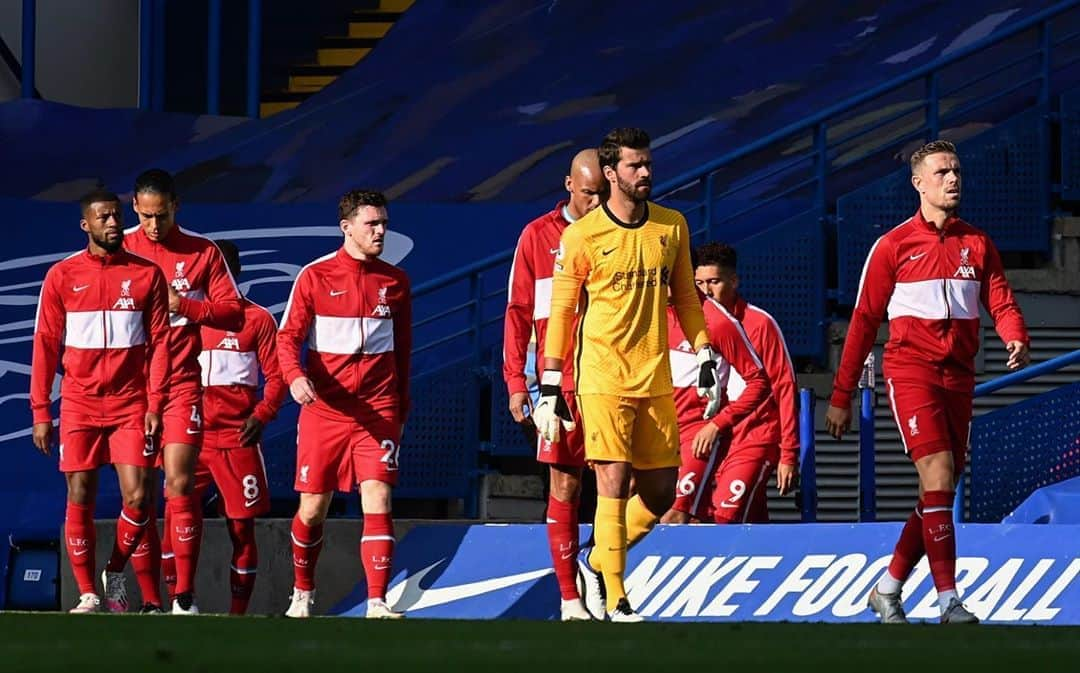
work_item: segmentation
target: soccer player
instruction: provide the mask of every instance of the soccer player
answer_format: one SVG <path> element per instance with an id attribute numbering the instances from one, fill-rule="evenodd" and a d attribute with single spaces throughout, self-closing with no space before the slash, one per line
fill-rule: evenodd
<path id="1" fill-rule="evenodd" d="M 266 471 L 259 442 L 264 428 L 276 415 L 287 392 L 278 364 L 276 348 L 277 325 L 266 308 L 243 298 L 244 316 L 243 330 L 233 331 L 204 326 L 201 330 L 202 351 L 199 356 L 202 372 L 204 419 L 204 438 L 195 475 L 196 502 L 201 502 L 212 481 L 219 493 L 233 550 L 230 568 L 231 614 L 245 614 L 254 586 L 258 562 L 254 518 L 270 511 Z M 216 242 L 233 277 L 238 279 L 241 269 L 239 252 L 233 241 L 221 240 Z M 265 382 L 262 401 L 257 398 L 260 368 Z"/>
<path id="2" fill-rule="evenodd" d="M 145 533 L 156 524 L 145 485 L 157 457 L 157 443 L 168 375 L 168 309 L 165 277 L 152 262 L 124 251 L 119 198 L 110 192 L 95 190 L 81 199 L 81 227 L 88 235 L 88 248 L 51 266 L 43 282 L 35 321 L 30 394 L 33 417 L 32 443 L 47 456 L 54 439 L 50 396 L 63 346 L 58 469 L 65 474 L 68 491 L 64 535 L 68 558 L 81 595 L 73 614 L 99 611 L 101 600 L 94 584 L 95 560 L 94 508 L 100 465 L 111 464 L 115 467 L 123 500 L 112 556 L 102 578 L 109 612 L 127 611 L 124 577 L 119 572 Z"/>
<path id="3" fill-rule="evenodd" d="M 850 427 L 852 395 L 883 316 L 888 315 L 890 336 L 884 351 L 883 369 L 890 405 L 906 452 L 913 461 L 919 477 L 919 501 L 903 529 L 887 572 L 869 595 L 869 607 L 886 623 L 907 623 L 901 596 L 902 584 L 925 553 L 938 594 L 942 623 L 977 623 L 977 618 L 962 605 L 955 588 L 956 543 L 952 517 L 955 484 L 964 467 L 969 440 L 975 370 L 974 358 L 979 348 L 979 303 L 986 307 L 1008 352 L 1007 368 L 1017 370 L 1029 362 L 1029 340 L 1024 321 L 1004 274 L 999 255 L 989 236 L 956 216 L 961 198 L 961 165 L 954 146 L 945 140 L 928 143 L 911 156 L 912 185 L 919 194 L 920 208 L 913 216 L 878 239 L 868 254 L 826 417 L 826 429 L 838 439 Z"/>
<path id="4" fill-rule="evenodd" d="M 535 330 L 537 361 L 542 361 L 550 304 L 554 256 L 558 253 L 561 234 L 570 225 L 597 207 L 606 184 L 599 167 L 597 150 L 589 149 L 580 152 L 574 157 L 564 184 L 570 198 L 557 204 L 554 209 L 529 223 L 519 238 L 511 271 L 504 329 L 504 379 L 508 388 L 510 412 L 517 423 L 532 423 L 527 415 L 532 405 L 526 386 L 525 367 L 530 338 Z M 537 460 L 549 466 L 550 488 L 546 518 L 549 546 L 561 596 L 560 614 L 562 621 L 587 620 L 592 619 L 581 602 L 577 587 L 578 509 L 585 455 L 581 426 L 552 442 L 537 437 Z M 572 385 L 573 375 L 572 361 L 564 362 L 564 398 L 576 423 L 580 423 Z"/>
<path id="5" fill-rule="evenodd" d="M 643 621 L 627 601 L 623 579 L 628 546 L 643 538 L 672 504 L 679 461 L 678 434 L 664 318 L 669 292 L 679 321 L 698 356 L 700 391 L 719 401 L 714 355 L 708 341 L 701 304 L 693 284 L 687 222 L 680 212 L 648 202 L 653 178 L 649 136 L 641 129 L 621 128 L 608 133 L 599 149 L 599 163 L 611 190 L 606 202 L 563 231 L 556 259 L 539 402 L 532 414 L 543 439 L 557 441 L 561 427 L 570 432 L 576 425 L 562 392 L 564 364 L 570 349 L 575 313 L 579 322 L 574 350 L 574 382 L 585 433 L 585 452 L 597 475 L 598 501 L 594 528 L 595 545 L 585 551 L 580 568 L 587 587 L 586 604 L 593 616 L 619 622 Z M 631 475 L 635 481 L 638 494 L 629 498 Z M 598 599 L 606 590 L 606 606 Z"/>
<path id="6" fill-rule="evenodd" d="M 201 348 L 200 326 L 239 331 L 244 315 L 240 294 L 217 247 L 208 239 L 180 228 L 175 219 L 179 206 L 172 176 L 161 169 L 150 169 L 136 178 L 133 203 L 140 225 L 126 232 L 125 245 L 128 250 L 154 262 L 161 268 L 169 284 L 168 303 L 170 314 L 169 351 L 171 360 L 168 399 L 163 415 L 162 459 L 165 475 L 166 548 L 175 556 L 175 594 L 172 604 L 172 614 L 198 614 L 194 599 L 194 579 L 202 533 L 202 511 L 194 495 L 194 474 L 202 438 L 202 405 L 201 370 L 198 359 Z M 148 529 L 147 552 L 141 550 L 131 557 L 144 599 L 144 610 L 152 612 L 158 599 L 156 547 L 161 546 L 154 525 Z"/>
<path id="7" fill-rule="evenodd" d="M 344 194 L 339 203 L 339 220 L 345 243 L 340 249 L 303 267 L 294 282 L 278 333 L 278 354 L 282 372 L 295 401 L 302 406 L 298 423 L 296 490 L 301 493 L 299 507 L 292 523 L 294 587 L 287 617 L 309 617 L 313 601 L 315 568 L 323 538 L 323 526 L 334 491 L 351 492 L 358 484 L 364 518 L 359 551 L 368 587 L 367 618 L 395 618 L 404 616 L 391 610 L 385 600 L 395 541 L 391 510 L 391 489 L 398 480 L 400 440 L 409 404 L 409 361 L 412 343 L 410 282 L 404 271 L 380 259 L 388 226 L 387 199 L 377 191 L 353 190 Z M 308 348 L 305 364 L 301 364 L 300 349 L 306 339 Z"/>
<path id="8" fill-rule="evenodd" d="M 695 392 L 688 354 L 675 345 L 686 346 L 669 313 L 669 341 L 683 455 L 674 505 L 663 519 L 664 524 L 712 521 L 719 523 L 768 522 L 765 486 L 775 466 L 779 490 L 783 495 L 790 489 L 797 471 L 798 423 L 794 400 L 795 382 L 794 373 L 781 332 L 770 315 L 737 295 L 736 250 L 722 243 L 709 243 L 696 249 L 695 280 L 700 291 L 707 296 L 706 315 L 712 341 L 724 359 L 735 365 L 734 377 L 727 379 L 728 406 L 739 419 L 729 435 L 723 435 L 718 421 L 724 413 L 707 422 L 702 420 L 702 404 Z M 732 346 L 719 341 L 708 308 L 711 304 L 719 309 L 711 314 L 721 316 L 720 327 L 737 327 L 738 335 L 747 338 L 751 349 L 741 348 L 741 341 L 729 339 L 739 350 L 753 354 L 754 364 L 762 365 L 773 393 L 761 395 L 745 376 L 746 355 L 740 367 Z"/>

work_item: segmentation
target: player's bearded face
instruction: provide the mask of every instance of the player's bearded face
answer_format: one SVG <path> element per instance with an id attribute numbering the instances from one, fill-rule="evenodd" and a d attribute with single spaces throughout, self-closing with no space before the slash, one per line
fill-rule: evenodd
<path id="1" fill-rule="evenodd" d="M 348 246 L 363 255 L 369 257 L 376 257 L 383 252 L 388 225 L 388 216 L 386 208 L 379 208 L 371 206 L 360 206 L 350 218 L 341 221 L 341 225 L 346 237 Z"/>
<path id="2" fill-rule="evenodd" d="M 917 172 L 918 182 L 917 187 L 923 200 L 930 205 L 941 210 L 952 211 L 958 208 L 960 202 L 962 184 L 960 163 L 957 155 L 945 152 L 927 155 Z"/>
<path id="3" fill-rule="evenodd" d="M 123 233 L 119 203 L 92 203 L 84 216 L 85 228 L 94 244 L 111 253 L 119 249 L 123 242 Z"/>
<path id="4" fill-rule="evenodd" d="M 616 166 L 616 183 L 619 190 L 630 199 L 635 202 L 642 202 L 648 199 L 651 193 L 652 179 L 652 167 L 651 154 L 649 150 L 638 150 L 627 148 L 621 148 L 619 161 Z"/>
<path id="5" fill-rule="evenodd" d="M 140 226 L 148 238 L 153 241 L 160 241 L 167 235 L 174 225 L 177 206 L 176 202 L 170 197 L 155 193 L 143 192 L 136 195 L 133 202 L 134 209 L 139 219 Z"/>

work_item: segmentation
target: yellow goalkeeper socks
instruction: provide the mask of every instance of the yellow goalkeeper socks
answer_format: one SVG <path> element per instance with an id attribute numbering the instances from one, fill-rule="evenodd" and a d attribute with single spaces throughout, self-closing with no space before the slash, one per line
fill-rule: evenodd
<path id="1" fill-rule="evenodd" d="M 639 495 L 635 495 L 627 502 L 625 514 L 627 533 L 627 548 L 632 547 L 648 534 L 654 528 L 660 517 L 651 512 L 646 506 Z"/>
<path id="2" fill-rule="evenodd" d="M 614 609 L 619 600 L 626 596 L 623 579 L 626 563 L 627 537 L 626 518 L 628 500 L 598 496 L 594 528 L 595 547 L 590 555 L 590 564 L 603 575 L 606 589 L 606 607 L 609 612 Z"/>

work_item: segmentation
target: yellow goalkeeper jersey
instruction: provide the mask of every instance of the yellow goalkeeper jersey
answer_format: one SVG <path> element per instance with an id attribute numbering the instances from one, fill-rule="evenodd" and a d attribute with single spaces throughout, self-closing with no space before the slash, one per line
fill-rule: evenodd
<path id="1" fill-rule="evenodd" d="M 680 323 L 696 349 L 708 343 L 702 308 L 694 283 L 688 225 L 680 212 L 648 202 L 642 220 L 632 223 L 620 222 L 603 204 L 564 230 L 555 266 L 545 352 L 549 357 L 573 357 L 577 394 L 601 394 L 634 397 L 651 397 L 673 393 L 668 351 L 666 313 L 669 291 Z M 567 353 L 576 309 L 581 312 L 574 354 Z"/>

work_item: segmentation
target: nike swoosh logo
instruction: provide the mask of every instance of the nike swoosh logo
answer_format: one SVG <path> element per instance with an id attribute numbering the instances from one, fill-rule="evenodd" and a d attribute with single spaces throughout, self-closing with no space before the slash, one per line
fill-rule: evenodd
<path id="1" fill-rule="evenodd" d="M 437 606 L 481 595 L 538 579 L 554 572 L 552 568 L 548 568 L 445 587 L 424 589 L 420 585 L 427 575 L 447 559 L 442 559 L 419 571 L 393 587 L 387 593 L 386 602 L 397 610 L 413 611 Z"/>
<path id="2" fill-rule="evenodd" d="M 186 431 L 187 434 L 192 435 L 198 434 L 202 431 L 199 429 L 195 429 L 187 428 Z"/>
<path id="3" fill-rule="evenodd" d="M 946 535 L 939 537 L 936 536 L 932 539 L 936 542 L 939 542 L 949 538 L 952 535 Z"/>
<path id="4" fill-rule="evenodd" d="M 373 570 L 380 571 L 387 570 L 391 567 L 388 565 L 375 565 Z"/>
<path id="5" fill-rule="evenodd" d="M 339 296 L 346 293 L 348 291 L 346 290 L 340 290 L 336 291 L 332 289 L 329 293 L 331 297 L 334 297 Z"/>
<path id="6" fill-rule="evenodd" d="M 255 498 L 254 500 L 247 501 L 246 499 L 245 504 L 245 508 L 249 508 L 256 504 L 259 500 L 259 498 Z"/>
<path id="7" fill-rule="evenodd" d="M 73 291 L 77 293 L 82 291 L 86 289 L 91 286 L 88 283 L 87 285 L 77 286 L 73 286 Z"/>
<path id="8" fill-rule="evenodd" d="M 739 506 L 736 502 L 735 504 L 725 502 L 721 502 L 721 508 L 736 508 Z"/>
<path id="9" fill-rule="evenodd" d="M 614 248 L 608 250 L 602 251 L 602 255 L 606 256 L 608 255 L 616 249 Z"/>
<path id="10" fill-rule="evenodd" d="M 178 539 L 179 542 L 187 542 L 191 541 L 195 539 L 195 538 L 194 534 L 193 536 L 187 536 L 189 537 L 181 536 Z"/>
<path id="11" fill-rule="evenodd" d="M 142 453 L 143 457 L 149 457 L 154 455 L 156 450 L 152 449 L 144 449 Z"/>
<path id="12" fill-rule="evenodd" d="M 565 553 L 561 554 L 561 558 L 564 560 L 568 560 L 576 555 L 576 552 L 568 552 L 570 553 Z"/>
<path id="13" fill-rule="evenodd" d="M 559 253 L 559 248 L 553 248 L 549 250 L 551 254 L 556 255 Z"/>
<path id="14" fill-rule="evenodd" d="M 914 255 L 909 255 L 909 260 L 914 261 L 926 255 L 927 254 L 926 252 L 922 252 Z"/>
<path id="15" fill-rule="evenodd" d="M 73 556 L 79 556 L 84 555 L 88 553 L 88 549 L 85 549 L 81 550 L 74 550 L 72 553 Z"/>

